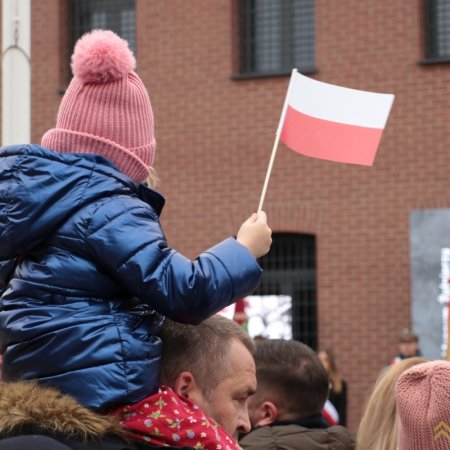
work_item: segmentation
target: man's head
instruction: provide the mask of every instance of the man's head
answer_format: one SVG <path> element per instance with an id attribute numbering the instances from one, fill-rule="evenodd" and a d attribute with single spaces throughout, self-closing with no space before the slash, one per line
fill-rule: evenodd
<path id="1" fill-rule="evenodd" d="M 321 362 L 313 350 L 300 342 L 289 340 L 262 340 L 257 343 L 254 355 L 256 366 L 258 387 L 255 395 L 249 399 L 249 411 L 252 428 L 269 425 L 274 422 L 285 420 L 298 420 L 321 412 L 328 395 L 329 382 L 327 374 Z"/>
<path id="2" fill-rule="evenodd" d="M 400 334 L 398 343 L 399 349 L 400 354 L 405 358 L 413 357 L 418 355 L 419 345 L 419 341 L 418 336 L 408 329 L 404 329 Z"/>
<path id="3" fill-rule="evenodd" d="M 162 334 L 163 346 L 161 377 L 161 383 L 171 387 L 177 394 L 192 400 L 231 434 L 236 437 L 240 431 L 248 432 L 250 428 L 247 405 L 247 399 L 256 391 L 256 380 L 254 360 L 251 353 L 254 349 L 253 341 L 241 327 L 232 321 L 221 316 L 214 316 L 195 326 L 176 323 L 167 321 Z"/>

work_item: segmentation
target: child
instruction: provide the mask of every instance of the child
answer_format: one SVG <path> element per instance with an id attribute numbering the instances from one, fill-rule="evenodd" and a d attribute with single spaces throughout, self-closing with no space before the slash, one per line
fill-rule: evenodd
<path id="1" fill-rule="evenodd" d="M 155 147 L 151 104 L 143 83 L 134 71 L 135 61 L 125 41 L 110 31 L 97 30 L 82 37 L 76 45 L 72 59 L 73 78 L 61 102 L 56 126 L 43 136 L 41 145 L 20 145 L 2 148 L 0 152 L 0 293 L 0 351 L 3 355 L 3 380 L 35 380 L 58 388 L 91 409 L 102 410 L 108 406 L 137 402 L 158 389 L 161 343 L 158 336 L 164 316 L 180 322 L 196 324 L 238 299 L 249 295 L 259 283 L 261 271 L 256 259 L 267 253 L 271 242 L 271 232 L 264 213 L 254 214 L 242 224 L 236 239 L 230 237 L 203 253 L 193 262 L 168 247 L 158 219 L 165 201 L 158 193 L 141 184 L 151 173 Z"/>

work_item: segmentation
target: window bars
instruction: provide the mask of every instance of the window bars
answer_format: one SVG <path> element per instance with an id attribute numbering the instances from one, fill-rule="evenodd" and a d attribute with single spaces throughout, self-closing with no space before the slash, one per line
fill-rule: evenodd
<path id="1" fill-rule="evenodd" d="M 315 58 L 314 25 L 314 0 L 240 0 L 238 8 L 239 73 L 250 75 L 266 75 L 289 74 L 294 66 L 304 73 L 314 71 Z"/>
<path id="2" fill-rule="evenodd" d="M 124 39 L 128 41 L 130 49 L 135 53 L 136 51 L 136 31 L 135 8 L 135 0 L 70 0 L 70 20 L 71 24 L 70 31 L 70 55 L 76 41 L 85 33 L 94 29 L 109 29 L 115 32 Z"/>
<path id="3" fill-rule="evenodd" d="M 426 8 L 425 18 L 426 22 L 426 35 L 425 56 L 427 60 L 434 61 L 432 60 L 441 61 L 450 60 L 450 2 L 447 0 L 427 0 L 425 4 Z"/>
<path id="4" fill-rule="evenodd" d="M 272 245 L 269 254 L 260 261 L 264 271 L 261 282 L 254 295 L 289 295 L 292 299 L 292 334 L 294 339 L 302 342 L 317 350 L 318 337 L 317 332 L 316 278 L 316 260 L 315 237 L 311 235 L 288 233 L 278 233 L 273 235 Z"/>

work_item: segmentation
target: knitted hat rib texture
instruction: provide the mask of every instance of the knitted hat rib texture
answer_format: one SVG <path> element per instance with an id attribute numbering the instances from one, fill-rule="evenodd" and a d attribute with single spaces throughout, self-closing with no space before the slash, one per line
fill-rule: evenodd
<path id="1" fill-rule="evenodd" d="M 95 30 L 81 37 L 76 44 L 72 58 L 72 69 L 74 76 L 61 102 L 57 119 L 56 127 L 46 132 L 42 138 L 41 145 L 60 153 L 80 153 L 99 154 L 109 159 L 126 175 L 138 182 L 142 182 L 147 178 L 154 159 L 155 145 L 152 106 L 146 89 L 139 76 L 134 72 L 135 59 L 126 42 L 110 30 Z"/>
<path id="2" fill-rule="evenodd" d="M 413 367 L 404 372 L 399 378 L 396 385 L 396 397 L 399 420 L 398 450 L 439 450 L 450 449 L 450 362 L 440 360 L 420 364 Z"/>

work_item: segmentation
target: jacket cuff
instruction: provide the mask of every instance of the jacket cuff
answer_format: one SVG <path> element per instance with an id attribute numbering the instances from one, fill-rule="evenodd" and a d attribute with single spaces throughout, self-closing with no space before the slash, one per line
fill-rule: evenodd
<path id="1" fill-rule="evenodd" d="M 205 252 L 214 256 L 222 263 L 230 278 L 233 289 L 233 302 L 252 294 L 258 285 L 263 271 L 254 256 L 247 248 L 238 242 L 234 238 L 230 237 L 209 249 Z"/>

